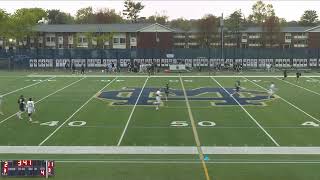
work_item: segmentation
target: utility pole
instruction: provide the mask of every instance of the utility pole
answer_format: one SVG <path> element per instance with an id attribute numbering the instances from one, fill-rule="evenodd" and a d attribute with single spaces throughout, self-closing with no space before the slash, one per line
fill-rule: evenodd
<path id="1" fill-rule="evenodd" d="M 224 59 L 224 25 L 223 16 L 223 12 L 220 19 L 220 23 L 221 37 L 221 59 Z"/>

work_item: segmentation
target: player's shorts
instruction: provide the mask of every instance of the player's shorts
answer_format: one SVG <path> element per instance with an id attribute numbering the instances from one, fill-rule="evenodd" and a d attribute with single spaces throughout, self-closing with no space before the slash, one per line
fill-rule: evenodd
<path id="1" fill-rule="evenodd" d="M 238 86 L 235 90 L 236 90 L 237 93 L 238 91 L 239 93 L 240 89 Z"/>
<path id="2" fill-rule="evenodd" d="M 273 90 L 269 90 L 268 93 L 269 95 L 273 95 L 275 92 Z"/>
<path id="3" fill-rule="evenodd" d="M 26 111 L 25 110 L 25 108 L 23 107 L 19 107 L 19 110 L 22 112 Z"/>
<path id="4" fill-rule="evenodd" d="M 27 109 L 27 113 L 30 114 L 31 114 L 35 111 L 32 109 Z"/>

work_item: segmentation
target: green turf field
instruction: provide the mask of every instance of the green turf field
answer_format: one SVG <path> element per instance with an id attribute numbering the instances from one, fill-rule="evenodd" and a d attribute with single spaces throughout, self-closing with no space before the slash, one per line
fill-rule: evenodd
<path id="1" fill-rule="evenodd" d="M 199 179 L 228 180 L 234 179 L 249 180 L 271 179 L 282 180 L 320 180 L 320 106 L 320 77 L 315 73 L 303 76 L 297 82 L 295 77 L 289 77 L 285 80 L 271 74 L 251 74 L 206 76 L 204 72 L 201 76 L 172 74 L 148 77 L 143 75 L 127 74 L 106 76 L 101 74 L 84 76 L 59 73 L 41 73 L 33 74 L 21 72 L 15 73 L 0 72 L 0 92 L 3 96 L 2 109 L 4 115 L 0 115 L 0 159 L 51 159 L 56 161 L 56 176 L 50 178 L 59 180 L 70 179 L 80 180 L 89 179 L 128 179 L 139 180 L 186 179 L 195 180 Z M 36 111 L 33 115 L 33 122 L 29 122 L 26 114 L 23 114 L 24 120 L 19 120 L 15 115 L 18 110 L 17 98 L 22 94 L 27 98 L 32 97 L 36 103 Z M 156 110 L 154 104 L 156 90 L 160 88 L 163 94 L 160 110 Z M 275 83 L 277 91 L 269 100 L 267 91 L 271 82 Z M 235 81 L 241 81 L 241 93 L 230 96 L 234 91 Z M 170 93 L 167 102 L 163 93 L 166 82 L 170 87 Z"/>

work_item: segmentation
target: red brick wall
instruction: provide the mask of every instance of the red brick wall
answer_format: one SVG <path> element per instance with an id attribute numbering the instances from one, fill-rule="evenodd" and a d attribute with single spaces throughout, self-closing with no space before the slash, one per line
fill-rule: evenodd
<path id="1" fill-rule="evenodd" d="M 170 32 L 158 32 L 157 35 L 159 39 L 159 43 L 156 42 L 156 33 L 152 32 L 139 32 L 137 36 L 137 47 L 140 48 L 156 48 L 165 49 L 169 49 L 173 47 L 173 40 L 172 33 Z"/>
<path id="2" fill-rule="evenodd" d="M 309 32 L 309 36 L 308 43 L 309 48 L 320 48 L 320 32 Z"/>

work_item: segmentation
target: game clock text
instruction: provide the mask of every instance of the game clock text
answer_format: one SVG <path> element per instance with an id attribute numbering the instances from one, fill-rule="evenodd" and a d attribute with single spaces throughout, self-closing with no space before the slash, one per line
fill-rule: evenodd
<path id="1" fill-rule="evenodd" d="M 31 176 L 40 177 L 45 177 L 54 176 L 54 169 L 55 165 L 54 161 L 46 160 L 2 160 L 1 163 L 1 176 L 11 176 L 20 177 L 18 176 L 25 177 L 33 177 Z"/>

